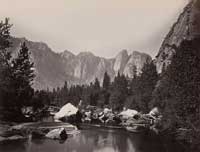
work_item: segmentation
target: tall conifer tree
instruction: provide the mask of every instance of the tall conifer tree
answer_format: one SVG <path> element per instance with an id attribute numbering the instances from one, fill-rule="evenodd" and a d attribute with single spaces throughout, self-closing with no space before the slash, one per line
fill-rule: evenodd
<path id="1" fill-rule="evenodd" d="M 16 93 L 14 94 L 16 94 L 15 98 L 17 111 L 18 110 L 24 106 L 26 106 L 30 104 L 29 102 L 31 99 L 33 95 L 33 91 L 32 86 L 33 80 L 35 76 L 34 71 L 33 65 L 35 64 L 30 61 L 30 53 L 25 43 L 26 42 L 22 43 L 21 48 L 18 53 L 17 57 L 12 61 L 13 75 L 13 82 Z"/>

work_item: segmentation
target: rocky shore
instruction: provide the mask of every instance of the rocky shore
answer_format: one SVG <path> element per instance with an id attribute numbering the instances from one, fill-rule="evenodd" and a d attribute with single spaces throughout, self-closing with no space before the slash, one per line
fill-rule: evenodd
<path id="1" fill-rule="evenodd" d="M 2 144 L 9 141 L 24 140 L 28 139 L 29 138 L 48 138 L 52 139 L 65 140 L 69 137 L 79 133 L 79 131 L 76 126 L 74 126 L 68 123 L 52 122 L 45 122 L 47 123 L 42 122 L 38 122 L 24 123 L 18 124 L 2 122 L 0 124 L 0 144 Z"/>

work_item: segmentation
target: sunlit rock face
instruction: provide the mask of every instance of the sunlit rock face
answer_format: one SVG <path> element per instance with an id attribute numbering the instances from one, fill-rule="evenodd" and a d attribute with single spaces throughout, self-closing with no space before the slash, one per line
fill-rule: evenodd
<path id="1" fill-rule="evenodd" d="M 129 55 L 126 50 L 121 51 L 115 58 L 108 59 L 101 57 L 96 56 L 90 52 L 82 52 L 77 55 L 75 55 L 69 51 L 66 50 L 61 53 L 56 53 L 51 50 L 48 45 L 42 42 L 35 42 L 29 41 L 24 38 L 12 38 L 12 47 L 9 49 L 13 52 L 13 56 L 16 56 L 22 42 L 26 42 L 27 45 L 31 53 L 31 59 L 34 63 L 36 77 L 32 86 L 36 89 L 47 89 L 51 90 L 55 88 L 63 86 L 65 80 L 69 85 L 74 84 L 88 84 L 98 78 L 102 84 L 105 71 L 109 74 L 112 81 L 118 72 L 127 76 L 131 77 L 133 69 L 132 70 L 133 65 L 137 67 L 138 74 L 142 68 L 145 62 L 151 62 L 151 57 L 146 54 L 138 52 L 133 52 Z"/>
<path id="2" fill-rule="evenodd" d="M 123 50 L 116 56 L 115 60 L 114 65 L 113 69 L 114 67 L 114 71 L 117 76 L 117 74 L 118 72 L 123 73 L 125 67 L 128 61 L 129 57 L 127 50 Z"/>
<path id="3" fill-rule="evenodd" d="M 193 0 L 189 2 L 189 3 L 184 9 L 182 13 L 180 15 L 176 23 L 174 24 L 164 40 L 159 51 L 157 56 L 156 57 L 155 62 L 157 67 L 157 71 L 161 74 L 162 70 L 166 68 L 171 62 L 171 60 L 176 49 L 181 43 L 184 39 L 192 39 L 192 38 L 200 35 L 200 0 Z"/>
<path id="4" fill-rule="evenodd" d="M 111 69 L 112 70 L 110 61 L 103 58 L 98 57 L 89 52 L 83 52 L 77 55 L 73 66 L 74 68 L 74 74 L 73 76 L 79 79 L 79 83 L 82 84 L 91 83 L 89 82 L 94 81 L 95 78 L 101 79 L 106 70 L 108 73 L 112 73 Z"/>
<path id="5" fill-rule="evenodd" d="M 116 56 L 114 64 L 114 71 L 116 76 L 118 72 L 121 74 L 123 74 L 131 78 L 133 75 L 133 68 L 136 67 L 137 74 L 141 73 L 141 71 L 145 63 L 148 63 L 152 61 L 151 57 L 148 55 L 144 53 L 139 53 L 141 52 L 134 51 L 129 55 L 127 51 L 125 50 L 123 50 Z"/>
<path id="6" fill-rule="evenodd" d="M 136 69 L 137 74 L 140 74 L 145 63 L 150 63 L 152 60 L 150 56 L 144 53 L 139 53 L 141 52 L 134 51 L 129 57 L 128 61 L 125 66 L 123 73 L 125 75 L 129 77 L 132 77 L 133 75 L 133 69 L 135 65 Z"/>

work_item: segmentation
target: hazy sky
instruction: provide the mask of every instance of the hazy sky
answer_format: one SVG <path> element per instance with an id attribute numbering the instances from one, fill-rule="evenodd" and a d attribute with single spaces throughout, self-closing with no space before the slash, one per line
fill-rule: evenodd
<path id="1" fill-rule="evenodd" d="M 59 52 L 64 50 L 68 50 L 76 54 L 82 51 L 90 51 L 97 55 L 107 57 L 114 57 L 120 50 L 125 49 L 131 51 L 135 50 L 148 53 L 154 57 L 157 53 L 163 39 L 170 28 L 177 18 L 180 12 L 182 11 L 188 0 L 0 0 L 0 19 L 2 20 L 6 17 L 10 17 L 11 21 L 14 25 L 12 29 L 12 35 L 19 37 L 25 37 L 30 40 L 35 41 L 42 41 L 47 43 L 54 51 Z"/>

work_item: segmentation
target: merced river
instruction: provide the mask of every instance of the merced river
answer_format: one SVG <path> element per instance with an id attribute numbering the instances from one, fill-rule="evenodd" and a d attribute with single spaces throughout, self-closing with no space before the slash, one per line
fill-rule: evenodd
<path id="1" fill-rule="evenodd" d="M 0 145 L 0 152 L 179 152 L 178 147 L 171 142 L 172 144 L 167 143 L 162 140 L 161 137 L 155 136 L 151 136 L 147 134 L 143 133 L 131 133 L 124 130 L 111 130 L 98 128 L 94 128 L 90 127 L 92 128 L 80 130 L 80 134 L 70 137 L 64 142 L 61 142 L 57 140 L 45 139 L 30 139 L 23 141 L 14 141 Z"/>

